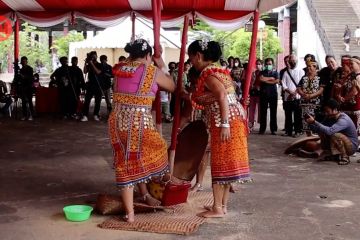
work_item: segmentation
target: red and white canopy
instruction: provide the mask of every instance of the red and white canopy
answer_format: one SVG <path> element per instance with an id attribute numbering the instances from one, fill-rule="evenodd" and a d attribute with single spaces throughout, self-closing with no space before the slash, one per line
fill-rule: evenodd
<path id="1" fill-rule="evenodd" d="M 134 11 L 139 15 L 145 18 L 151 18 L 152 14 L 151 7 L 151 0 L 0 0 L 0 15 L 5 15 L 9 16 L 14 13 L 22 19 L 36 26 L 43 27 L 49 27 L 60 23 L 68 19 L 70 21 L 76 18 L 81 18 L 99 27 L 107 27 L 116 25 L 120 23 Z M 228 30 L 238 28 L 246 22 L 252 12 L 259 6 L 259 12 L 265 12 L 277 7 L 288 4 L 295 0 L 162 0 L 162 27 L 179 26 L 183 20 L 183 16 L 187 14 L 194 15 L 203 20 L 213 27 Z"/>

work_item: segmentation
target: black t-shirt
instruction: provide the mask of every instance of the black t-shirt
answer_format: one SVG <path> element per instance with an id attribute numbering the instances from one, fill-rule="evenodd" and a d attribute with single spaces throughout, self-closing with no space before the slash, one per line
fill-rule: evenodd
<path id="1" fill-rule="evenodd" d="M 261 96 L 276 97 L 277 97 L 278 92 L 277 91 L 277 84 L 270 84 L 262 82 L 260 86 Z M 272 77 L 276 79 L 279 79 L 279 73 L 276 71 L 272 71 L 264 70 L 259 74 L 265 77 Z"/>
<path id="2" fill-rule="evenodd" d="M 55 71 L 53 74 L 55 78 L 56 81 L 56 85 L 61 89 L 71 89 L 70 81 L 69 68 L 68 66 L 62 66 L 55 70 Z"/>
<path id="3" fill-rule="evenodd" d="M 71 80 L 72 83 L 74 87 L 76 92 L 79 93 L 80 91 L 80 89 L 84 89 L 85 87 L 85 82 L 83 73 L 81 69 L 77 66 L 70 66 L 69 68 L 69 72 Z"/>
<path id="4" fill-rule="evenodd" d="M 24 88 L 32 88 L 33 84 L 33 68 L 27 65 L 21 68 L 19 72 L 20 74 L 20 85 Z"/>
<path id="5" fill-rule="evenodd" d="M 101 64 L 101 73 L 99 77 L 100 81 L 100 82 L 102 89 L 106 90 L 110 88 L 111 88 L 111 78 L 113 77 L 112 72 L 112 67 L 109 65 L 105 63 L 106 64 Z"/>
<path id="6" fill-rule="evenodd" d="M 89 85 L 98 87 L 100 83 L 99 75 L 96 74 L 92 66 L 90 64 L 87 66 L 88 70 L 88 81 Z M 94 62 L 95 67 L 100 70 L 102 69 L 102 67 L 101 63 L 97 62 Z"/>
<path id="7" fill-rule="evenodd" d="M 326 103 L 331 97 L 332 90 L 334 83 L 336 80 L 341 78 L 342 70 L 342 69 L 343 68 L 339 67 L 333 72 L 332 73 L 329 67 L 324 67 L 326 68 L 321 69 L 318 74 L 324 87 L 323 98 L 323 102 Z"/>
<path id="8" fill-rule="evenodd" d="M 281 81 L 284 75 L 284 73 L 285 73 L 287 68 L 286 67 L 280 70 L 280 79 Z M 281 83 L 281 82 L 280 81 L 280 83 Z"/>

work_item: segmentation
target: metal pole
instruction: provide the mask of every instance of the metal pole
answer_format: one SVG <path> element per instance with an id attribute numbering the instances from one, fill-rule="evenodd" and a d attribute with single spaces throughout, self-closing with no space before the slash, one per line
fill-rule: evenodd
<path id="1" fill-rule="evenodd" d="M 134 12 L 132 12 L 131 17 L 132 25 L 132 29 L 131 42 L 135 41 L 135 22 L 136 16 Z"/>
<path id="2" fill-rule="evenodd" d="M 19 60 L 19 20 L 16 16 L 16 19 L 14 29 L 14 60 L 15 64 L 18 64 Z"/>
<path id="3" fill-rule="evenodd" d="M 260 32 L 260 58 L 262 61 L 263 57 L 263 30 L 261 27 Z"/>
<path id="4" fill-rule="evenodd" d="M 161 15 L 161 1 L 159 0 L 152 0 L 153 19 L 154 33 L 154 55 L 155 57 L 159 57 L 161 56 L 160 35 Z M 161 105 L 160 92 L 159 89 L 157 93 L 155 99 L 154 106 L 156 113 L 156 126 L 161 135 L 162 133 L 162 122 Z"/>
<path id="5" fill-rule="evenodd" d="M 181 108 L 180 110 L 182 88 L 183 84 L 184 66 L 186 49 L 187 41 L 187 36 L 189 21 L 189 17 L 186 15 L 184 18 L 184 24 L 182 34 L 182 43 L 180 52 L 180 56 L 178 74 L 176 93 L 175 106 L 174 116 L 174 120 L 172 128 L 171 142 L 170 151 L 170 158 L 169 156 L 170 164 L 170 171 L 172 174 L 173 170 L 175 153 L 176 148 L 177 136 L 180 123 L 180 118 Z"/>
<path id="6" fill-rule="evenodd" d="M 244 92 L 243 97 L 244 101 L 247 101 L 249 94 L 250 85 L 252 76 L 252 73 L 255 66 L 256 58 L 256 51 L 257 35 L 258 29 L 259 15 L 259 11 L 255 9 L 254 14 L 253 23 L 252 36 L 250 49 L 248 66 L 246 71 L 246 75 L 244 88 Z M 247 109 L 247 105 L 244 104 L 244 108 Z"/>

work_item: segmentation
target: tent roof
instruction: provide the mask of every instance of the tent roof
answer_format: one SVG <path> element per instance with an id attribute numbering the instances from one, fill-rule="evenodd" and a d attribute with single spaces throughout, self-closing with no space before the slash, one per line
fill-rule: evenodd
<path id="1" fill-rule="evenodd" d="M 126 44 L 130 41 L 132 33 L 132 26 L 130 18 L 127 18 L 125 21 L 118 25 L 113 27 L 110 27 L 99 33 L 99 34 L 92 38 L 87 39 L 83 41 L 70 43 L 70 49 L 73 48 L 124 48 Z M 175 32 L 173 31 L 169 31 L 165 32 L 162 28 L 160 32 L 161 34 L 160 41 L 161 45 L 165 47 L 176 48 L 180 48 L 181 44 L 179 31 Z M 148 23 L 144 21 L 137 20 L 135 30 L 135 35 L 148 40 L 150 45 L 154 44 L 153 43 L 153 36 L 152 23 Z"/>
<path id="2" fill-rule="evenodd" d="M 123 21 L 123 17 L 128 17 L 132 11 L 145 18 L 151 18 L 152 14 L 151 7 L 151 0 L 50 0 L 0 0 L 0 14 L 5 14 L 10 16 L 11 12 L 15 12 L 17 16 L 30 23 L 36 26 L 43 27 L 53 26 L 69 19 L 71 23 L 76 18 L 81 18 L 99 27 L 107 27 L 116 25 Z M 162 4 L 162 23 L 165 28 L 182 24 L 183 16 L 187 14 L 195 15 L 211 25 L 222 24 L 231 24 L 227 29 L 239 27 L 232 22 L 242 22 L 259 6 L 260 12 L 265 12 L 277 7 L 293 2 L 295 0 L 161 0 Z M 222 25 L 218 25 L 214 27 L 222 27 Z"/>

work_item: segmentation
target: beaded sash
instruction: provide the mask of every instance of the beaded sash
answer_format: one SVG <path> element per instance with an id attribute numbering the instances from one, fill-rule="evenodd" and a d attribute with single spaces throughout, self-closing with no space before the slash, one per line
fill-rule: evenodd
<path id="1" fill-rule="evenodd" d="M 141 147 L 145 129 L 156 130 L 152 119 L 151 106 L 155 96 L 151 94 L 151 88 L 155 79 L 156 67 L 152 65 L 146 67 L 138 89 L 135 94 L 121 93 L 114 93 L 113 97 L 114 109 L 113 111 L 115 124 L 110 124 L 112 133 L 112 136 L 116 136 L 116 139 L 112 139 L 112 144 L 120 147 L 125 154 L 125 160 L 132 158 L 141 159 Z M 125 145 L 121 140 L 119 136 L 122 132 L 126 132 L 128 137 Z"/>
<path id="2" fill-rule="evenodd" d="M 229 75 L 217 72 L 212 75 L 220 81 L 221 81 L 225 88 L 227 92 L 227 98 L 229 105 L 229 114 L 228 118 L 230 123 L 234 119 L 239 118 L 245 121 L 246 117 L 246 114 L 244 109 L 241 104 L 237 101 L 234 87 L 233 86 L 232 80 Z M 207 125 L 210 128 L 211 121 L 214 120 L 216 127 L 220 127 L 221 119 L 220 105 L 216 98 L 211 92 L 207 91 L 203 91 L 202 95 L 196 96 L 196 102 L 202 105 L 204 108 L 203 120 Z"/>

